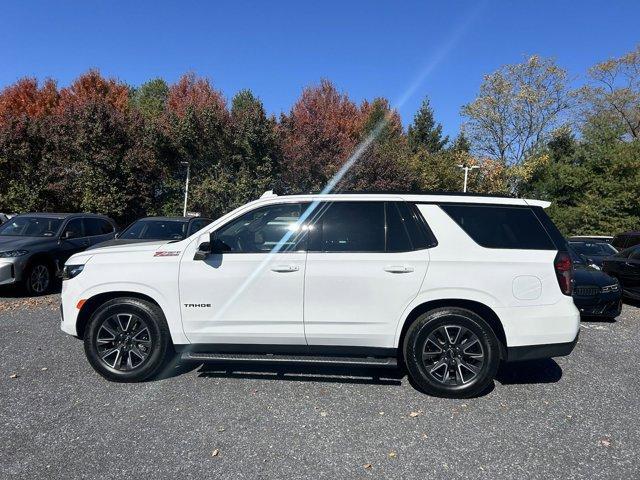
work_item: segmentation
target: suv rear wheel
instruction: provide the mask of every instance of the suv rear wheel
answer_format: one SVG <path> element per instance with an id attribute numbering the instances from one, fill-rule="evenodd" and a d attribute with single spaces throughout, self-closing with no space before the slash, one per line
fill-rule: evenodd
<path id="1" fill-rule="evenodd" d="M 491 327 L 478 315 L 468 310 L 454 307 L 444 307 L 429 311 L 419 316 L 409 328 L 406 334 L 403 347 L 405 363 L 412 380 L 426 393 L 437 396 L 453 398 L 465 398 L 475 396 L 483 392 L 493 380 L 499 365 L 499 343 Z"/>
<path id="2" fill-rule="evenodd" d="M 85 331 L 84 340 L 85 353 L 93 368 L 106 379 L 118 382 L 134 382 L 143 381 L 159 374 L 174 354 L 169 331 L 162 310 L 155 304 L 136 298 L 125 297 L 109 300 L 97 309 L 91 317 Z"/>

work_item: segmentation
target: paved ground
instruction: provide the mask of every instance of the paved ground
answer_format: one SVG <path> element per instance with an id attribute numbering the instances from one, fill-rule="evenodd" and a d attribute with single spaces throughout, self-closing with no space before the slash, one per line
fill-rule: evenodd
<path id="1" fill-rule="evenodd" d="M 111 384 L 98 377 L 85 361 L 81 342 L 62 334 L 58 329 L 57 295 L 40 299 L 0 298 L 0 478 L 128 478 L 132 476 L 163 478 L 425 478 L 638 478 L 640 474 L 640 391 L 639 358 L 640 309 L 627 305 L 616 323 L 584 322 L 578 347 L 570 357 L 503 367 L 494 389 L 482 397 L 470 400 L 447 400 L 428 397 L 414 390 L 406 378 L 394 371 L 372 370 L 247 369 L 227 370 L 212 366 L 178 367 L 171 370 L 167 379 L 134 385 Z"/>

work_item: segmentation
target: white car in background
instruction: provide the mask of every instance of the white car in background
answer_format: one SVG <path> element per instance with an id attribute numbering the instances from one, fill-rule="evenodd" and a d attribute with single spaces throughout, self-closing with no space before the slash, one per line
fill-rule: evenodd
<path id="1" fill-rule="evenodd" d="M 88 360 L 98 373 L 112 381 L 141 381 L 158 374 L 177 353 L 183 360 L 249 362 L 316 362 L 390 366 L 404 364 L 416 385 L 429 394 L 451 397 L 467 397 L 479 394 L 492 382 L 500 362 L 568 355 L 577 341 L 580 317 L 572 299 L 572 263 L 563 237 L 543 210 L 549 203 L 532 200 L 466 195 L 382 194 L 338 194 L 287 196 L 266 195 L 227 214 L 184 240 L 114 246 L 73 255 L 65 265 L 62 295 L 62 330 L 83 339 Z"/>

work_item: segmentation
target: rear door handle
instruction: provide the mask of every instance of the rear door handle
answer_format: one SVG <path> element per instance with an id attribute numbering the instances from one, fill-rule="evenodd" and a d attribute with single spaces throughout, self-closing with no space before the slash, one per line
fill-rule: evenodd
<path id="1" fill-rule="evenodd" d="M 383 269 L 387 272 L 392 273 L 410 273 L 414 271 L 414 268 L 410 266 L 398 265 L 389 265 L 391 266 L 387 266 Z"/>
<path id="2" fill-rule="evenodd" d="M 273 267 L 270 269 L 274 272 L 282 273 L 289 272 L 294 272 L 299 270 L 299 266 L 295 265 L 278 265 Z"/>

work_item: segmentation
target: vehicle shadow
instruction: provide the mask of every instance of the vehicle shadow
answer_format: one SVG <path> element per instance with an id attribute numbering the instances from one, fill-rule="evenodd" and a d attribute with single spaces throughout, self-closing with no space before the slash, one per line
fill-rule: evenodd
<path id="1" fill-rule="evenodd" d="M 55 282 L 51 289 L 44 295 L 29 295 L 25 290 L 25 289 L 15 285 L 6 285 L 0 286 L 0 298 L 19 299 L 35 298 L 39 298 L 47 295 L 58 294 L 61 292 L 61 282 Z"/>
<path id="2" fill-rule="evenodd" d="M 301 382 L 353 384 L 368 385 L 399 386 L 406 380 L 415 390 L 422 390 L 411 379 L 404 368 L 359 367 L 346 365 L 275 364 L 218 362 L 199 362 L 177 361 L 169 365 L 161 375 L 156 376 L 153 380 L 161 380 L 196 371 L 199 378 L 226 379 L 244 379 Z M 562 368 L 552 359 L 543 359 L 501 365 L 494 380 L 503 385 L 558 383 L 562 376 Z M 494 390 L 495 384 L 493 383 L 475 398 L 486 396 Z"/>
<path id="3" fill-rule="evenodd" d="M 496 376 L 496 381 L 503 385 L 530 384 L 536 384 L 557 383 L 561 378 L 563 373 L 561 368 L 555 360 L 550 358 L 548 359 L 532 360 L 510 363 L 502 363 Z"/>

